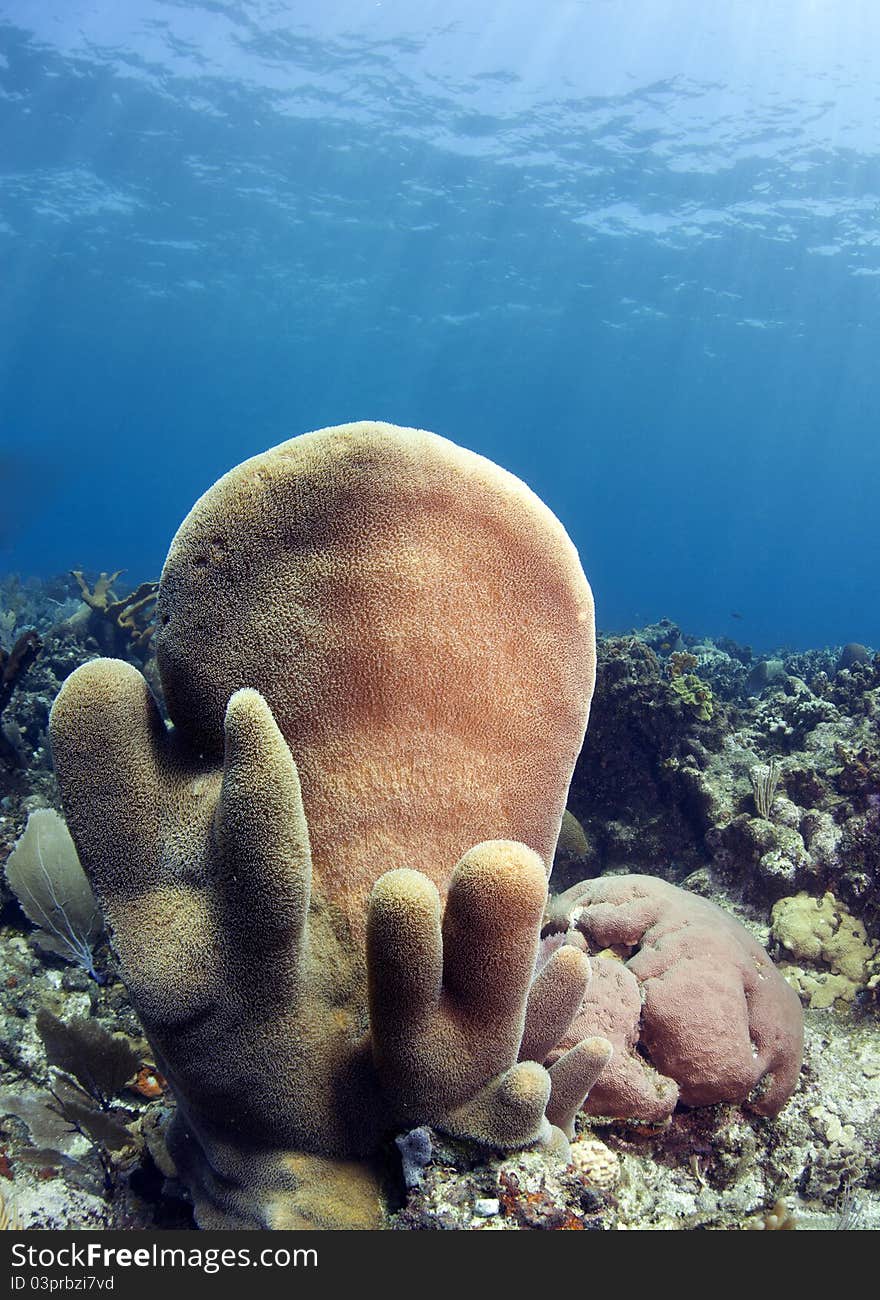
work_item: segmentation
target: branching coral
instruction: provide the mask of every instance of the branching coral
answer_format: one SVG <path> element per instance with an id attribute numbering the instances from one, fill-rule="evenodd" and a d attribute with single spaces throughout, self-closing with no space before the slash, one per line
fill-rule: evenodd
<path id="1" fill-rule="evenodd" d="M 565 1125 L 607 1059 L 607 1043 L 578 1044 L 550 1076 L 536 1060 L 519 1060 L 525 1030 L 536 1051 L 557 1041 L 580 1002 L 586 978 L 582 956 L 554 961 L 531 985 L 550 864 L 595 680 L 592 599 L 576 553 L 559 522 L 523 484 L 494 465 L 430 433 L 362 423 L 306 435 L 242 464 L 201 498 L 177 534 L 163 572 L 157 608 L 157 657 L 173 728 L 167 730 L 143 677 L 124 662 L 95 660 L 68 678 L 52 711 L 52 742 L 69 825 L 110 923 L 128 987 L 179 1104 L 170 1149 L 204 1226 L 375 1226 L 376 1191 L 365 1162 L 393 1129 L 426 1122 L 504 1149 L 548 1136 L 547 1107 Z"/>
<path id="2" fill-rule="evenodd" d="M 113 590 L 113 585 L 124 571 L 120 570 L 111 574 L 101 573 L 95 583 L 94 588 L 90 588 L 83 573 L 73 569 L 72 575 L 78 583 L 85 607 L 83 619 L 75 615 L 70 621 L 71 627 L 83 622 L 105 653 L 122 655 L 141 654 L 146 650 L 154 631 L 154 608 L 158 593 L 158 583 L 150 581 L 142 583 L 133 591 L 120 599 Z"/>

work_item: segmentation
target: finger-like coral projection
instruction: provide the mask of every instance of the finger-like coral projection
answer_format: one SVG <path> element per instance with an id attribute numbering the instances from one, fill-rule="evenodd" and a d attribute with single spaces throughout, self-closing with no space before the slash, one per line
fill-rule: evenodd
<path id="1" fill-rule="evenodd" d="M 774 966 L 767 953 L 737 920 L 709 901 L 651 876 L 623 875 L 585 881 L 553 899 L 547 913 L 554 942 L 574 938 L 589 945 L 593 975 L 580 1010 L 548 1059 L 568 1050 L 588 1034 L 601 1034 L 614 1046 L 613 1058 L 591 1093 L 585 1109 L 592 1114 L 656 1122 L 667 1117 L 679 1102 L 692 1107 L 722 1102 L 743 1103 L 758 1114 L 776 1116 L 796 1087 L 803 1056 L 803 1015 L 798 995 Z"/>
<path id="2" fill-rule="evenodd" d="M 558 520 L 522 483 L 490 462 L 430 433 L 365 422 L 303 435 L 227 473 L 196 505 L 172 542 L 158 593 L 156 646 L 170 729 L 137 670 L 116 660 L 94 660 L 68 678 L 52 711 L 52 743 L 70 829 L 110 923 L 125 979 L 179 1107 L 169 1146 L 204 1226 L 375 1226 L 379 1209 L 368 1161 L 390 1131 L 425 1123 L 505 1149 L 547 1137 L 549 1116 L 565 1127 L 608 1057 L 607 1043 L 578 1044 L 550 1074 L 521 1048 L 543 1052 L 564 1033 L 583 996 L 588 971 L 580 955 L 555 959 L 532 983 L 550 864 L 595 679 L 592 599 L 576 553 Z"/>
<path id="3" fill-rule="evenodd" d="M 574 1136 L 575 1117 L 613 1054 L 613 1046 L 608 1039 L 590 1032 L 588 1036 L 578 1037 L 571 1032 L 587 996 L 592 979 L 592 967 L 589 958 L 564 934 L 558 947 L 552 938 L 541 944 L 527 1006 L 525 1028 L 520 1046 L 520 1059 L 547 1062 L 551 1089 L 546 1118 L 569 1138 Z M 569 1042 L 561 1049 L 558 1044 L 567 1034 Z"/>

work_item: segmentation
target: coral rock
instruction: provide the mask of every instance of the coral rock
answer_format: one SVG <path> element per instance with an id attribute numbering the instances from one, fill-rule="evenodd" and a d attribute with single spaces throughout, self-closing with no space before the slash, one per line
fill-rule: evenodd
<path id="1" fill-rule="evenodd" d="M 814 969 L 787 968 L 789 975 L 811 1007 L 820 1008 L 838 1003 L 852 1003 L 861 989 L 865 989 L 880 969 L 880 956 L 877 945 L 871 942 L 864 926 L 831 892 L 826 892 L 820 900 L 803 893 L 777 901 L 772 910 L 772 933 L 775 940 L 798 961 Z"/>

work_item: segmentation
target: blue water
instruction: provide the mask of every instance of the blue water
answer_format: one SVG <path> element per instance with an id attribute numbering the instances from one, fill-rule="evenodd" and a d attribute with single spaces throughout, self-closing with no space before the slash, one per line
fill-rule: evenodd
<path id="1" fill-rule="evenodd" d="M 349 419 L 376 418 L 432 429 L 495 459 L 526 479 L 562 518 L 580 548 L 606 630 L 668 615 L 693 633 L 727 634 L 758 647 L 880 641 L 877 504 L 880 494 L 880 5 L 874 0 L 540 0 L 210 0 L 0 0 L 0 573 L 127 568 L 132 581 L 157 575 L 173 531 L 196 497 L 232 464 L 294 434 Z"/>

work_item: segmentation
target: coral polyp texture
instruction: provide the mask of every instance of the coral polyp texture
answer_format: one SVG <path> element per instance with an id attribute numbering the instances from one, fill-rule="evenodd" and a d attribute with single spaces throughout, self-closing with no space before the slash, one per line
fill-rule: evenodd
<path id="1" fill-rule="evenodd" d="M 677 1103 L 696 1107 L 720 1102 L 741 1103 L 758 1114 L 776 1116 L 796 1088 L 803 1057 L 803 1015 L 799 996 L 774 966 L 767 953 L 738 921 L 707 900 L 656 878 L 625 874 L 583 882 L 553 899 L 548 910 L 551 932 L 588 943 L 593 974 L 579 1013 L 549 1060 L 591 1034 L 602 1034 L 614 1047 L 612 1059 L 587 1100 L 585 1110 L 594 1115 L 658 1122 L 670 1115 Z"/>
<path id="2" fill-rule="evenodd" d="M 178 1103 L 168 1147 L 204 1226 L 373 1227 L 381 1220 L 370 1160 L 393 1131 L 424 1123 L 504 1149 L 548 1138 L 553 1116 L 565 1128 L 609 1056 L 605 1040 L 574 1041 L 550 1074 L 537 1059 L 520 1059 L 528 1013 L 531 1042 L 544 1051 L 560 1040 L 581 1003 L 590 972 L 581 954 L 553 962 L 532 986 L 550 864 L 588 714 L 595 672 L 593 601 L 576 552 L 558 520 L 522 482 L 490 462 L 431 433 L 363 422 L 307 434 L 247 461 L 226 475 L 198 501 L 173 540 L 158 592 L 155 637 L 169 728 L 139 671 L 120 660 L 93 660 L 68 677 L 52 710 L 52 746 L 70 830 L 109 922 L 126 984 Z"/>

